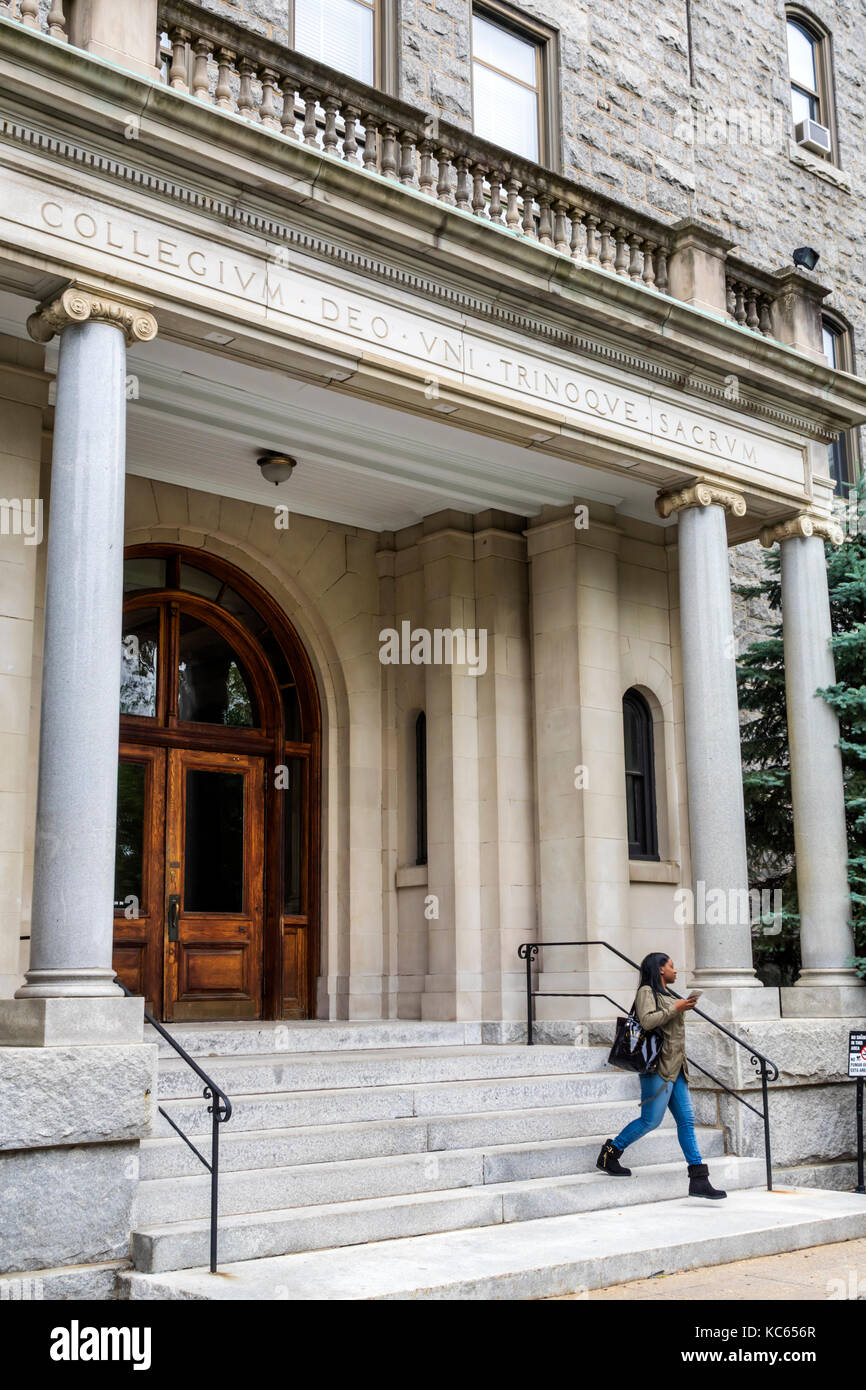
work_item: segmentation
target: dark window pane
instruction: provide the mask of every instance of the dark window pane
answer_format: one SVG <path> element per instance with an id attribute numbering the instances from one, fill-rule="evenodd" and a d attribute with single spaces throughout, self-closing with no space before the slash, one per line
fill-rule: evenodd
<path id="1" fill-rule="evenodd" d="M 293 676 L 286 658 L 273 633 L 268 630 L 259 635 L 258 640 L 270 663 L 279 686 L 282 687 L 293 682 Z"/>
<path id="2" fill-rule="evenodd" d="M 120 710 L 123 715 L 156 716 L 159 625 L 159 610 L 155 608 L 136 609 L 124 615 L 121 664 Z"/>
<path id="3" fill-rule="evenodd" d="M 187 769 L 186 787 L 185 867 L 184 912 L 240 913 L 243 908 L 244 792 L 244 775 L 240 773 L 193 769 Z"/>
<path id="4" fill-rule="evenodd" d="M 143 905 L 143 845 L 146 766 L 140 763 L 120 762 L 118 773 L 114 907 L 118 909 Z M 125 901 L 132 896 L 137 902 L 130 905 Z"/>
<path id="5" fill-rule="evenodd" d="M 178 677 L 178 712 L 180 720 L 211 723 L 237 727 L 252 727 L 256 721 L 256 714 L 247 679 L 232 648 L 221 635 L 197 618 L 187 614 L 180 614 L 180 653 Z"/>
<path id="6" fill-rule="evenodd" d="M 304 851 L 303 834 L 304 781 L 306 764 L 303 758 L 290 758 L 285 761 L 288 768 L 288 786 L 282 790 L 284 823 L 284 909 L 287 914 L 299 915 L 303 912 L 302 895 L 303 876 L 302 872 Z"/>
<path id="7" fill-rule="evenodd" d="M 180 576 L 180 586 L 182 590 L 209 599 L 215 599 L 223 586 L 222 580 L 198 568 L 182 562 Z"/>
<path id="8" fill-rule="evenodd" d="M 426 716 L 423 711 L 418 714 L 415 727 L 416 781 L 416 865 L 427 865 L 428 854 L 427 837 L 427 761 Z"/>
<path id="9" fill-rule="evenodd" d="M 219 605 L 242 622 L 250 633 L 257 636 L 266 629 L 266 622 L 246 600 L 232 588 L 226 588 Z"/>
<path id="10" fill-rule="evenodd" d="M 629 690 L 623 698 L 623 717 L 625 760 L 626 800 L 629 852 L 630 858 L 658 859 L 657 820 L 655 797 L 652 713 L 646 701 L 637 690 Z"/>
<path id="11" fill-rule="evenodd" d="M 292 685 L 285 688 L 282 692 L 285 732 L 285 740 L 292 742 L 301 742 L 303 737 L 299 701 L 296 687 Z"/>
<path id="12" fill-rule="evenodd" d="M 135 557 L 124 560 L 124 577 L 123 582 L 124 592 L 129 593 L 140 590 L 160 589 L 165 587 L 165 571 L 166 563 L 164 559 L 157 558 Z"/>

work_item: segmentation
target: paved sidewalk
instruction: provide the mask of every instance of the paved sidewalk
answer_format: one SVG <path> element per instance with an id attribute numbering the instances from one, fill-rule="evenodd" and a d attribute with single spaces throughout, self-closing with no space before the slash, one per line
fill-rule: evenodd
<path id="1" fill-rule="evenodd" d="M 692 1271 L 658 1276 L 590 1291 L 588 1300 L 704 1300 L 794 1300 L 821 1301 L 847 1299 L 866 1301 L 866 1239 L 856 1239 L 783 1254 L 759 1257 Z M 575 1294 L 544 1301 L 567 1301 L 588 1296 Z"/>

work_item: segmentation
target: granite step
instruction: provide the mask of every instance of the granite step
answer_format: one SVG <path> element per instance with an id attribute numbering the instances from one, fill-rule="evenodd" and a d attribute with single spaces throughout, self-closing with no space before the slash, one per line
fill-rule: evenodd
<path id="1" fill-rule="evenodd" d="M 230 1096 L 262 1092 L 428 1084 L 443 1082 L 565 1074 L 618 1075 L 606 1065 L 607 1050 L 601 1046 L 479 1047 L 431 1047 L 415 1049 L 377 1049 L 310 1054 L 257 1053 L 200 1060 L 206 1071 Z M 191 1097 L 201 1094 L 202 1083 L 189 1066 L 178 1056 L 159 1060 L 159 1098 Z"/>
<path id="2" fill-rule="evenodd" d="M 527 1096 L 526 1085 L 510 1087 L 501 1083 L 468 1087 L 449 1106 L 447 1093 L 462 1083 L 454 1083 L 432 1094 L 429 1087 L 417 1092 L 398 1087 L 363 1090 L 282 1093 L 249 1096 L 232 1094 L 232 1117 L 221 1133 L 221 1141 L 231 1134 L 382 1119 L 421 1118 L 428 1120 L 428 1148 L 471 1147 L 501 1138 L 501 1142 L 518 1142 L 534 1138 L 553 1138 L 597 1132 L 606 1123 L 614 1133 L 636 1113 L 639 1092 L 631 1078 L 615 1080 L 615 1073 L 600 1094 L 614 1099 L 594 1098 L 579 1078 L 540 1079 Z M 187 1134 L 201 1133 L 208 1121 L 206 1100 L 163 1101 L 167 1115 Z M 154 1135 L 170 1137 L 174 1131 L 163 1116 L 156 1116 Z M 631 1080 L 630 1090 L 622 1083 Z"/>
<path id="3" fill-rule="evenodd" d="M 220 1172 L 226 1172 L 360 1159 L 443 1150 L 440 1122 L 409 1118 L 270 1130 L 233 1132 L 230 1125 L 222 1129 L 220 1145 Z M 565 1137 L 535 1139 L 509 1144 L 501 1141 L 503 1130 L 494 1117 L 487 1117 L 485 1177 L 496 1163 L 504 1165 L 500 1178 L 506 1178 L 505 1167 L 522 1177 L 581 1171 L 593 1165 L 599 1144 L 606 1136 L 574 1137 L 575 1125 L 569 1126 Z M 140 1151 L 140 1178 L 146 1180 L 200 1175 L 203 1167 L 179 1137 L 142 1140 Z M 679 1153 L 675 1132 L 668 1128 L 654 1131 L 646 1138 L 672 1159 Z M 723 1138 L 720 1129 L 698 1129 L 701 1152 L 723 1153 Z M 189 1135 L 201 1152 L 209 1158 L 210 1132 Z M 464 1147 L 459 1128 L 452 1135 L 458 1148 Z"/>
<path id="4" fill-rule="evenodd" d="M 644 1204 L 668 1206 L 671 1193 L 687 1189 L 683 1162 L 651 1164 L 635 1170 L 631 1179 L 611 1179 L 596 1171 L 451 1189 L 447 1188 L 225 1216 L 219 1223 L 220 1272 L 229 1276 L 238 1269 L 259 1288 L 265 1286 L 235 1261 L 270 1265 L 274 1256 L 326 1250 L 349 1259 L 351 1247 L 362 1245 L 372 1253 L 383 1250 L 392 1242 L 401 1247 L 403 1264 L 424 1263 L 424 1251 L 416 1248 L 416 1240 L 431 1233 L 528 1224 L 534 1228 L 538 1257 L 546 1246 L 546 1229 L 565 1214 L 596 1214 L 604 1209 L 631 1210 Z M 135 1269 L 145 1274 L 192 1269 L 208 1260 L 209 1222 L 202 1217 L 168 1224 L 139 1225 L 133 1233 L 132 1252 Z M 713 1159 L 713 1178 L 731 1193 L 756 1186 L 763 1174 L 761 1160 L 719 1156 Z M 135 1275 L 121 1280 L 121 1297 L 204 1297 L 207 1293 L 181 1293 L 191 1285 L 180 1284 L 173 1295 L 170 1282 L 140 1283 Z M 682 1225 L 687 1229 L 704 1220 L 695 1208 L 722 1205 L 685 1199 Z M 274 1290 L 279 1280 L 261 1298 L 284 1297 Z M 288 1276 L 293 1289 L 302 1285 L 290 1269 Z"/>

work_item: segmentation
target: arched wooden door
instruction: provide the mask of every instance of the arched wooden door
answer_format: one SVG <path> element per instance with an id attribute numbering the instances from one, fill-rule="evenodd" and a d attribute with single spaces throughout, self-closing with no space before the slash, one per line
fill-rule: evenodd
<path id="1" fill-rule="evenodd" d="M 129 549 L 125 562 L 115 901 L 115 969 L 128 988 L 145 996 L 152 1011 L 166 1019 L 226 1019 L 311 1016 L 319 945 L 319 703 L 310 665 L 295 632 L 266 592 L 235 568 L 198 551 L 180 547 L 146 546 Z"/>

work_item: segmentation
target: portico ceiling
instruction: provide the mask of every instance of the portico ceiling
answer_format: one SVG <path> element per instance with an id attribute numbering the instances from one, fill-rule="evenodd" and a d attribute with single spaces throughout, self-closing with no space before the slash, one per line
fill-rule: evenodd
<path id="1" fill-rule="evenodd" d="M 566 505 L 576 498 L 607 504 L 630 516 L 659 525 L 654 509 L 655 489 L 627 474 L 609 474 L 548 452 L 492 438 L 355 397 L 232 359 L 229 346 L 210 353 L 160 339 L 129 354 L 127 472 L 262 505 L 286 504 L 292 511 L 374 530 L 396 530 L 449 507 L 473 513 L 491 508 L 532 517 L 546 505 Z M 267 449 L 289 453 L 299 461 L 292 478 L 278 488 L 262 479 L 255 461 Z M 23 337 L 32 302 L 6 293 L 0 294 L 0 329 Z M 56 372 L 57 342 L 46 350 L 46 370 Z"/>

